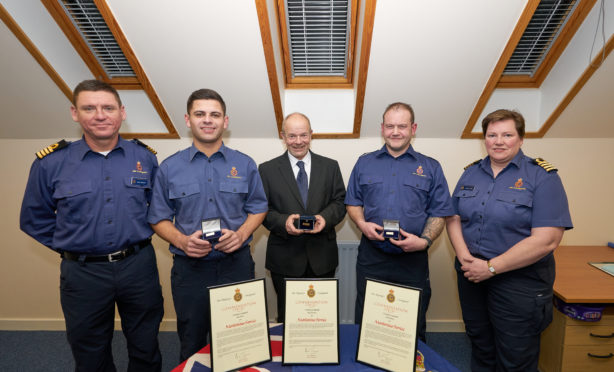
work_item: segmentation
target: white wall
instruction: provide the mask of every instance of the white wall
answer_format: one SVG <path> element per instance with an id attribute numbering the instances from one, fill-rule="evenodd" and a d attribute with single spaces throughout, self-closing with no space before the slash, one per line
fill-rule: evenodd
<path id="1" fill-rule="evenodd" d="M 28 173 L 35 152 L 58 139 L 43 140 L 0 140 L 0 162 L 4 180 L 0 185 L 0 195 L 4 195 L 0 231 L 5 243 L 2 247 L 3 258 L 0 262 L 0 299 L 0 329 L 63 329 L 64 325 L 59 300 L 59 257 L 21 232 L 18 226 L 19 210 Z M 566 188 L 575 228 L 564 235 L 563 245 L 602 245 L 614 239 L 614 221 L 610 215 L 614 205 L 614 194 L 611 190 L 614 183 L 614 169 L 609 164 L 614 157 L 614 139 L 526 139 L 523 148 L 526 154 L 545 158 L 556 166 Z M 431 277 L 433 296 L 428 314 L 429 330 L 462 330 L 462 325 L 453 266 L 453 252 L 445 233 L 435 243 L 430 252 Z M 465 165 L 485 155 L 481 140 L 435 139 L 417 139 L 413 142 L 417 150 L 436 158 L 441 162 L 450 187 L 454 187 Z M 382 141 L 377 137 L 355 140 L 314 140 L 312 148 L 316 152 L 339 160 L 346 184 L 356 159 L 363 153 L 381 147 Z M 170 274 L 171 258 L 165 243 L 156 237 L 154 244 L 156 248 L 165 301 L 164 330 L 173 330 L 175 317 L 170 290 Z M 242 139 L 227 139 L 226 144 L 250 155 L 259 163 L 278 155 L 283 151 L 282 142 L 276 139 Z M 266 244 L 266 230 L 261 227 L 256 231 L 253 248 L 257 276 L 265 276 L 264 263 Z M 158 150 L 159 161 L 191 143 L 188 139 L 180 140 L 146 140 L 148 144 Z M 339 225 L 338 240 L 359 240 L 352 222 L 347 219 Z M 270 315 L 274 314 L 275 299 L 269 299 Z M 269 287 L 269 296 L 275 292 Z"/>

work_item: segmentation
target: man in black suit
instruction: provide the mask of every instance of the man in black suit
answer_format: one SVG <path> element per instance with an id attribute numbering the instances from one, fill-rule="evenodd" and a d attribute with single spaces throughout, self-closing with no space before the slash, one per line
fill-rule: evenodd
<path id="1" fill-rule="evenodd" d="M 345 189 L 339 166 L 337 161 L 310 152 L 310 145 L 312 132 L 309 119 L 301 113 L 293 113 L 286 117 L 282 125 L 281 135 L 287 148 L 284 154 L 260 165 L 259 170 L 268 201 L 269 211 L 263 223 L 270 232 L 267 244 L 267 250 L 265 267 L 270 271 L 277 298 L 278 322 L 284 322 L 285 278 L 333 278 L 338 262 L 338 253 L 335 226 L 343 220 L 346 212 L 344 203 Z M 299 217 L 304 215 L 315 216 L 313 230 L 302 230 L 297 228 Z"/>

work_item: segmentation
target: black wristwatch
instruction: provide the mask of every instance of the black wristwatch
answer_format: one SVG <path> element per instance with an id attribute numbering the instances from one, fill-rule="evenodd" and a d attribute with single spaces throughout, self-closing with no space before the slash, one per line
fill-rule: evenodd
<path id="1" fill-rule="evenodd" d="M 423 235 L 419 238 L 421 238 L 427 241 L 427 245 L 425 249 L 426 250 L 428 250 L 432 244 L 433 243 L 431 239 L 428 237 L 424 235 Z"/>

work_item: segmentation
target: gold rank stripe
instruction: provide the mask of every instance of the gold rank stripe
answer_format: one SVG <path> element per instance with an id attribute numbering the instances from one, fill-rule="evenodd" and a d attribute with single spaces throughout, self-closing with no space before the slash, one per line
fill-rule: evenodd
<path id="1" fill-rule="evenodd" d="M 68 144 L 69 143 L 64 140 L 62 140 L 45 148 L 37 152 L 36 151 L 36 156 L 40 159 L 41 159 L 55 151 L 59 149 L 61 149 L 67 146 Z"/>
<path id="2" fill-rule="evenodd" d="M 464 167 L 464 170 L 466 170 L 470 167 L 477 164 L 482 160 L 480 159 L 477 160 L 471 163 Z"/>
<path id="3" fill-rule="evenodd" d="M 141 146 L 145 147 L 146 149 L 155 155 L 157 155 L 157 151 L 155 150 L 151 147 L 144 143 L 138 139 L 134 138 L 133 141 L 134 142 Z"/>
<path id="4" fill-rule="evenodd" d="M 553 166 L 553 165 L 541 158 L 535 158 L 535 163 L 544 169 L 548 172 L 554 171 L 558 171 L 558 169 Z"/>

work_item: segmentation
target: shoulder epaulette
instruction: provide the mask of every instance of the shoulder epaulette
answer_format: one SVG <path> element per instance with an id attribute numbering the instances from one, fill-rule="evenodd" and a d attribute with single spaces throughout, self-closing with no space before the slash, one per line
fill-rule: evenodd
<path id="1" fill-rule="evenodd" d="M 468 168 L 481 162 L 482 159 L 479 159 L 471 163 L 464 167 L 464 170 L 467 170 Z"/>
<path id="2" fill-rule="evenodd" d="M 156 151 L 152 148 L 146 144 L 135 138 L 135 139 L 131 140 L 135 143 L 141 146 L 146 148 L 147 150 L 151 152 L 155 155 L 157 154 L 157 151 Z"/>
<path id="3" fill-rule="evenodd" d="M 546 170 L 547 172 L 558 171 L 558 169 L 556 168 L 548 162 L 541 158 L 535 158 L 533 161 L 534 164 L 536 164 Z"/>
<path id="4" fill-rule="evenodd" d="M 38 158 L 41 159 L 53 152 L 57 151 L 66 147 L 71 143 L 69 142 L 68 142 L 63 139 L 56 143 L 49 146 L 35 153 Z"/>

